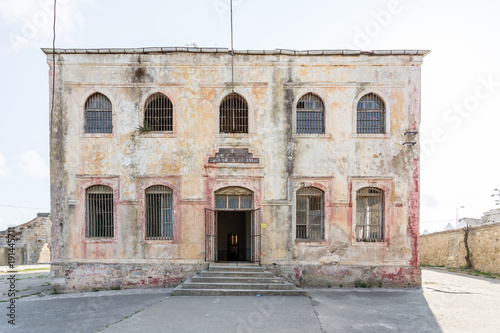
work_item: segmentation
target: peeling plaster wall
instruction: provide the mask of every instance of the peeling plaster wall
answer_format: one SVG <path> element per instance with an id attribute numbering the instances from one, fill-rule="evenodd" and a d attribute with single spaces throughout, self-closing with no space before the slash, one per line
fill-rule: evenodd
<path id="1" fill-rule="evenodd" d="M 363 266 L 372 271 L 382 267 L 401 267 L 413 284 L 419 285 L 418 252 L 419 203 L 419 154 L 418 135 L 404 135 L 408 131 L 418 131 L 420 120 L 420 68 L 422 56 L 378 56 L 370 55 L 340 56 L 234 55 L 235 91 L 247 99 L 249 110 L 249 134 L 221 134 L 218 130 L 218 108 L 224 96 L 231 91 L 231 72 L 229 55 L 220 53 L 173 53 L 150 54 L 57 54 L 55 107 L 51 119 L 51 136 L 52 260 L 59 271 L 68 265 L 87 270 L 90 264 L 141 265 L 198 265 L 205 260 L 205 208 L 213 208 L 213 191 L 225 186 L 242 186 L 254 191 L 254 208 L 261 208 L 261 217 L 267 228 L 261 230 L 262 263 L 291 267 L 298 265 Z M 385 191 L 385 241 L 375 243 L 355 242 L 353 212 L 357 189 L 373 185 Z M 174 190 L 174 239 L 170 241 L 144 241 L 144 189 L 151 184 L 165 184 Z M 295 240 L 295 193 L 301 186 L 316 186 L 325 191 L 325 240 L 320 242 L 300 242 Z M 94 184 L 108 185 L 114 189 L 115 235 L 110 241 L 85 239 L 85 189 Z M 366 136 L 355 134 L 355 113 L 357 100 L 371 91 L 385 99 L 387 115 L 387 134 Z M 154 92 L 164 93 L 174 103 L 173 133 L 139 133 L 137 129 L 142 124 L 145 100 Z M 309 92 L 317 94 L 325 104 L 325 134 L 295 135 L 295 107 L 299 98 Z M 113 104 L 113 134 L 84 134 L 84 103 L 94 91 L 106 95 Z M 259 164 L 231 163 L 207 163 L 220 148 L 247 148 Z M 417 145 L 402 145 L 407 141 L 416 141 Z M 52 56 L 48 55 L 48 62 L 52 69 Z"/>

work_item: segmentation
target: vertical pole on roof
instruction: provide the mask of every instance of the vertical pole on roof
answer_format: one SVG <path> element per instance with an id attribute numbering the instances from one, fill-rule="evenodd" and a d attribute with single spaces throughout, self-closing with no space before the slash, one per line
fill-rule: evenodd
<path id="1" fill-rule="evenodd" d="M 232 93 L 234 93 L 234 65 L 233 58 L 234 54 L 233 39 L 233 11 L 232 0 L 230 0 L 230 6 L 231 24 L 231 63 L 232 81 Z"/>

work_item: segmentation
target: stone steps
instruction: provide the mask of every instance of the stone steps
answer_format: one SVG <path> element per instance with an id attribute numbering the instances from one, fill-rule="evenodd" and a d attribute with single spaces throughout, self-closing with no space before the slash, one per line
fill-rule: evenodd
<path id="1" fill-rule="evenodd" d="M 307 293 L 303 290 L 298 289 L 294 290 L 259 290 L 237 289 L 184 289 L 180 291 L 174 290 L 171 296 L 255 296 L 259 295 L 264 296 L 307 296 Z"/>
<path id="2" fill-rule="evenodd" d="M 196 275 L 192 277 L 192 282 L 216 283 L 284 283 L 283 279 L 278 277 L 260 277 L 262 278 L 254 277 L 203 277 Z"/>
<path id="3" fill-rule="evenodd" d="M 272 289 L 279 290 L 295 290 L 295 285 L 288 283 L 223 283 L 200 283 L 192 282 L 188 280 L 183 284 L 183 288 L 188 289 L 251 289 L 268 290 Z"/>
<path id="4" fill-rule="evenodd" d="M 240 264 L 228 263 L 217 263 L 209 266 L 208 270 L 202 271 L 175 288 L 171 296 L 255 296 L 259 295 L 266 296 L 304 296 L 308 294 L 303 290 L 297 289 L 293 284 L 285 282 L 282 278 L 276 277 L 271 273 L 266 271 L 261 267 L 255 264 L 246 263 Z"/>

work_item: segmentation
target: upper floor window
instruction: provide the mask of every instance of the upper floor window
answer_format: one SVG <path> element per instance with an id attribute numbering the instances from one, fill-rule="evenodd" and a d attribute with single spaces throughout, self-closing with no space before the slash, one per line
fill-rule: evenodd
<path id="1" fill-rule="evenodd" d="M 144 124 L 150 127 L 152 131 L 163 131 L 168 132 L 173 130 L 173 107 L 172 103 L 169 98 L 164 95 L 160 93 L 155 93 L 148 98 L 145 104 Z"/>
<path id="2" fill-rule="evenodd" d="M 161 185 L 155 185 L 146 189 L 145 193 L 146 199 L 146 239 L 153 240 L 168 240 L 173 239 L 173 191 L 168 187 Z"/>
<path id="3" fill-rule="evenodd" d="M 112 105 L 110 101 L 107 97 L 100 93 L 94 93 L 86 100 L 85 107 L 85 123 L 84 125 L 85 133 L 112 133 Z"/>
<path id="4" fill-rule="evenodd" d="M 86 237 L 114 237 L 114 222 L 113 195 L 113 191 L 110 187 L 102 185 L 94 185 L 86 189 Z"/>
<path id="5" fill-rule="evenodd" d="M 220 133 L 248 133 L 248 108 L 247 103 L 244 98 L 240 95 L 236 93 L 231 93 L 224 98 L 221 104 L 219 109 L 220 117 Z"/>
<path id="6" fill-rule="evenodd" d="M 319 240 L 324 238 L 324 198 L 323 191 L 314 187 L 306 187 L 297 191 L 296 204 L 296 238 L 300 239 Z"/>
<path id="7" fill-rule="evenodd" d="M 302 134 L 302 133 L 309 134 L 319 134 L 324 133 L 324 106 L 322 101 L 316 94 L 309 93 L 300 98 L 297 104 L 297 133 Z"/>
<path id="8" fill-rule="evenodd" d="M 356 196 L 356 241 L 383 241 L 384 239 L 383 231 L 384 225 L 384 192 L 380 189 L 372 187 L 366 187 L 357 191 Z"/>
<path id="9" fill-rule="evenodd" d="M 385 105 L 384 101 L 377 95 L 373 93 L 369 93 L 361 98 L 357 104 L 357 134 L 376 134 L 385 133 L 386 114 Z"/>

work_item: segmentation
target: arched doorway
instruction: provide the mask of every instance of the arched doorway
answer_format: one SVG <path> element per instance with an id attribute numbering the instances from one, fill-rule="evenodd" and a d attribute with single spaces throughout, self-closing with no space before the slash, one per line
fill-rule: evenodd
<path id="1" fill-rule="evenodd" d="M 261 256 L 256 254 L 260 252 L 260 226 L 258 219 L 259 210 L 254 209 L 253 197 L 253 192 L 245 188 L 233 186 L 220 189 L 214 193 L 214 209 L 207 209 L 206 234 L 206 252 L 208 256 L 207 260 L 214 261 L 259 261 Z"/>

